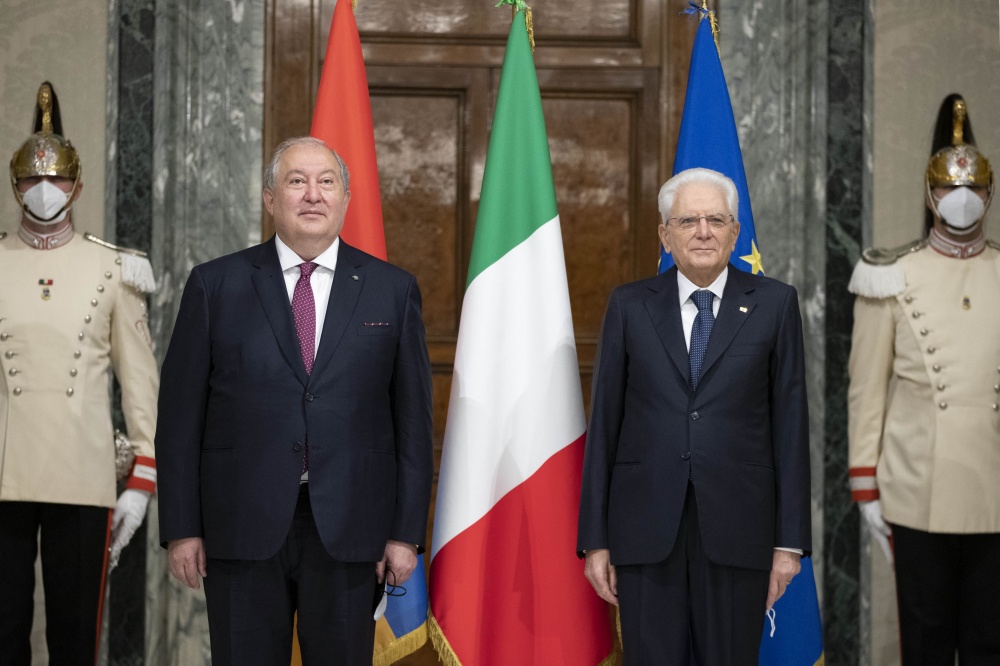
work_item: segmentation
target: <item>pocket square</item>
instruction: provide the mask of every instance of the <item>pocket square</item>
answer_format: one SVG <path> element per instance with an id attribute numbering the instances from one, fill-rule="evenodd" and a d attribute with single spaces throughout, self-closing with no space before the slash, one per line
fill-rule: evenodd
<path id="1" fill-rule="evenodd" d="M 366 327 L 388 327 L 392 325 L 391 322 L 364 322 L 362 325 Z"/>

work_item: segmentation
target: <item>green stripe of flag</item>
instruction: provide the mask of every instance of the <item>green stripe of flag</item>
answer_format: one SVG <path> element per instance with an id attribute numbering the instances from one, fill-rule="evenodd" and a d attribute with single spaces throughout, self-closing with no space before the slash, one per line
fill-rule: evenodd
<path id="1" fill-rule="evenodd" d="M 489 144 L 468 276 L 467 287 L 484 270 L 526 239 L 545 223 L 557 216 L 557 209 L 540 94 L 525 23 L 525 12 L 521 10 L 516 13 L 507 44 Z"/>

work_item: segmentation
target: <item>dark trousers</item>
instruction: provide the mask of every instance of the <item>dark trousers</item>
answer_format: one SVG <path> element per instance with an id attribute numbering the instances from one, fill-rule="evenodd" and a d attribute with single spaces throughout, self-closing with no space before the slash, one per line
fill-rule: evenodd
<path id="1" fill-rule="evenodd" d="M 903 666 L 954 666 L 957 651 L 960 666 L 1000 665 L 1000 534 L 948 534 L 930 533 L 892 525 Z"/>
<path id="2" fill-rule="evenodd" d="M 33 619 L 36 560 L 40 535 L 43 584 L 45 593 L 46 635 L 50 666 L 77 666 L 95 663 L 99 642 L 111 513 L 108 508 L 44 503 L 0 501 L 0 559 L 3 571 L 0 598 L 0 666 L 29 666 L 31 661 L 30 637 Z"/>
<path id="3" fill-rule="evenodd" d="M 618 596 L 620 607 L 624 662 L 629 666 L 687 666 L 694 663 L 703 666 L 740 666 L 757 664 L 764 620 L 769 572 L 718 565 L 709 560 L 704 552 L 698 525 L 698 513 L 693 486 L 689 484 L 677 540 L 667 560 L 653 564 L 616 566 Z"/>
<path id="4" fill-rule="evenodd" d="M 205 586 L 213 666 L 287 666 L 291 658 L 293 619 L 298 611 L 297 630 L 304 666 L 351 665 L 371 665 L 374 642 L 373 602 L 376 586 L 375 566 L 373 562 L 347 563 L 332 559 L 321 542 L 312 513 L 307 484 L 303 484 L 290 531 L 282 548 L 270 559 L 257 561 L 208 559 Z"/>

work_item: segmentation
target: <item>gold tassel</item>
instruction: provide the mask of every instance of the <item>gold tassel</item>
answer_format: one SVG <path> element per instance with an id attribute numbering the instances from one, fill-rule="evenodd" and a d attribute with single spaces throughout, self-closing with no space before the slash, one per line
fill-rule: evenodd
<path id="1" fill-rule="evenodd" d="M 428 632 L 426 622 L 416 629 L 387 645 L 373 657 L 373 666 L 388 666 L 420 649 L 428 641 Z"/>
<path id="2" fill-rule="evenodd" d="M 433 615 L 429 611 L 428 618 L 428 623 L 430 638 L 438 655 L 440 661 L 446 666 L 461 666 L 461 663 L 448 641 Z"/>
<path id="3" fill-rule="evenodd" d="M 529 6 L 525 5 L 526 13 L 526 24 L 532 55 L 535 51 L 535 43 L 533 29 L 533 17 L 532 10 Z"/>
<path id="4" fill-rule="evenodd" d="M 356 12 L 357 7 L 358 3 L 358 0 L 351 0 L 352 11 Z"/>

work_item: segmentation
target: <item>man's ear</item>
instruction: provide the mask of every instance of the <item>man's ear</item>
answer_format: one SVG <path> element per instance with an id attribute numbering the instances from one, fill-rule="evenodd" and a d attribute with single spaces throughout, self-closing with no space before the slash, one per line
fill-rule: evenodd
<path id="1" fill-rule="evenodd" d="M 658 233 L 660 240 L 665 252 L 670 253 L 671 251 L 668 232 L 667 228 L 665 224 L 661 223 L 658 228 Z"/>
<path id="2" fill-rule="evenodd" d="M 269 214 L 273 214 L 273 192 L 268 189 L 262 189 L 262 199 L 266 209 Z"/>
<path id="3" fill-rule="evenodd" d="M 82 179 L 78 182 L 75 193 L 72 200 L 75 202 L 80 196 L 84 187 L 84 183 Z"/>

